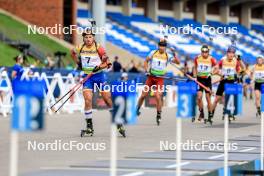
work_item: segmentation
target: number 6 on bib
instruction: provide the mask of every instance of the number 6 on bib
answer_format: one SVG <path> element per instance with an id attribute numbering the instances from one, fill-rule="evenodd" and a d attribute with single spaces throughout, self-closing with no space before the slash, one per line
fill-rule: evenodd
<path id="1" fill-rule="evenodd" d="M 242 86 L 239 84 L 225 84 L 225 114 L 232 115 L 238 115 L 242 114 Z"/>
<path id="2" fill-rule="evenodd" d="M 114 82 L 112 85 L 113 90 L 112 91 L 113 108 L 112 115 L 112 123 L 119 124 L 135 124 L 136 122 L 136 87 L 134 83 L 124 82 Z"/>
<path id="3" fill-rule="evenodd" d="M 186 82 L 188 83 L 183 82 L 179 82 L 181 83 L 178 83 L 178 105 L 176 117 L 187 118 L 191 118 L 195 116 L 196 112 L 196 95 L 197 87 L 196 83 L 192 82 Z"/>

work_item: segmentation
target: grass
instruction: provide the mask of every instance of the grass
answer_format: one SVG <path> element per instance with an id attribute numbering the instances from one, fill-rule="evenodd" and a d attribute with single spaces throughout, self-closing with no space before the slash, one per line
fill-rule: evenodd
<path id="1" fill-rule="evenodd" d="M 16 49 L 9 46 L 5 44 L 0 42 L 0 66 L 11 66 L 15 64 L 15 62 L 14 57 L 15 57 L 21 53 Z M 30 64 L 34 64 L 34 58 L 30 57 L 28 57 L 28 60 Z"/>
<path id="2" fill-rule="evenodd" d="M 64 61 L 65 64 L 66 62 L 65 60 L 70 61 L 71 65 L 73 62 L 71 58 L 70 57 L 70 53 L 69 49 L 50 39 L 47 36 L 38 34 L 28 34 L 28 27 L 25 25 L 17 21 L 10 17 L 0 13 L 0 21 L 1 23 L 0 28 L 0 32 L 7 36 L 8 37 L 14 40 L 18 40 L 28 42 L 32 44 L 39 50 L 45 54 L 51 53 L 52 54 L 57 51 L 62 51 L 67 53 L 66 57 Z M 3 60 L 1 57 L 0 61 L 0 65 L 4 65 L 12 63 L 8 60 Z M 4 50 L 1 50 L 6 48 L 6 46 L 1 46 L 0 51 L 3 52 L 3 51 Z M 9 57 L 2 54 L 0 55 L 4 58 Z"/>

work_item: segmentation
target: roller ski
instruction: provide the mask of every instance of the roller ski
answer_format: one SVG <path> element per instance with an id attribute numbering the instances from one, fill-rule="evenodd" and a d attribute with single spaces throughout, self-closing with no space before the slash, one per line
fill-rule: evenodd
<path id="1" fill-rule="evenodd" d="M 156 121 L 157 125 L 159 126 L 161 122 L 161 112 L 157 112 Z"/>
<path id="2" fill-rule="evenodd" d="M 86 119 L 86 121 L 87 125 L 85 130 L 81 130 L 81 132 L 80 136 L 83 137 L 85 136 L 83 135 L 93 136 L 94 132 L 93 126 L 92 119 Z"/>
<path id="3" fill-rule="evenodd" d="M 123 125 L 119 124 L 118 123 L 117 128 L 118 131 L 125 139 L 126 135 L 125 130 Z"/>

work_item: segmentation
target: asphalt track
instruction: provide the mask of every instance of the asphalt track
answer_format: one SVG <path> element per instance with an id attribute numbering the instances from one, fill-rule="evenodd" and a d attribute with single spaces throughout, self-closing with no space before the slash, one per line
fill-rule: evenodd
<path id="1" fill-rule="evenodd" d="M 93 137 L 88 137 L 80 138 L 80 130 L 84 125 L 83 115 L 80 113 L 46 116 L 46 127 L 44 131 L 35 133 L 20 133 L 19 138 L 19 175 L 26 176 L 90 176 L 98 176 L 109 175 L 110 141 L 110 113 L 106 110 L 94 112 L 94 123 L 95 133 Z M 143 109 L 136 126 L 127 126 L 127 139 L 118 135 L 118 175 L 127 176 L 148 175 L 146 176 L 171 175 L 175 175 L 175 150 L 160 150 L 160 143 L 166 141 L 170 144 L 175 144 L 176 138 L 176 120 L 175 116 L 176 112 L 176 108 L 164 108 L 162 115 L 163 117 L 161 126 L 156 126 L 155 119 L 155 109 Z M 212 150 L 209 145 L 219 144 L 219 147 L 224 140 L 224 123 L 222 120 L 222 105 L 218 105 L 213 125 L 205 124 L 200 122 L 191 123 L 191 119 L 183 119 L 182 130 L 183 138 L 183 142 L 191 141 L 195 144 L 207 141 L 204 150 L 185 150 L 182 154 L 182 175 L 190 175 L 205 174 L 213 172 L 222 172 L 217 170 L 223 167 L 223 150 Z M 229 133 L 230 143 L 237 146 L 236 150 L 231 150 L 229 154 L 229 166 L 234 166 L 244 164 L 260 158 L 260 119 L 255 117 L 255 111 L 254 102 L 249 100 L 244 100 L 243 105 L 243 115 L 230 124 Z M 71 151 L 56 150 L 54 151 L 50 150 L 46 151 L 42 150 L 35 151 L 28 149 L 28 143 L 36 141 L 38 143 L 51 143 L 58 140 L 64 143 L 72 141 L 83 143 L 88 143 L 92 145 L 101 144 L 105 145 L 104 150 L 84 150 L 78 151 L 76 148 Z M 10 135 L 10 122 L 9 118 L 0 117 L 0 171 L 2 176 L 8 175 L 9 163 Z"/>

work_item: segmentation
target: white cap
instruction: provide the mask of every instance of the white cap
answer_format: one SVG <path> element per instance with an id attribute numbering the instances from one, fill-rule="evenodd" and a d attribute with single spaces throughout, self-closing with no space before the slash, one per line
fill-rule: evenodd
<path id="1" fill-rule="evenodd" d="M 128 77 L 128 74 L 125 72 L 123 72 L 121 76 L 122 78 L 127 77 Z"/>

